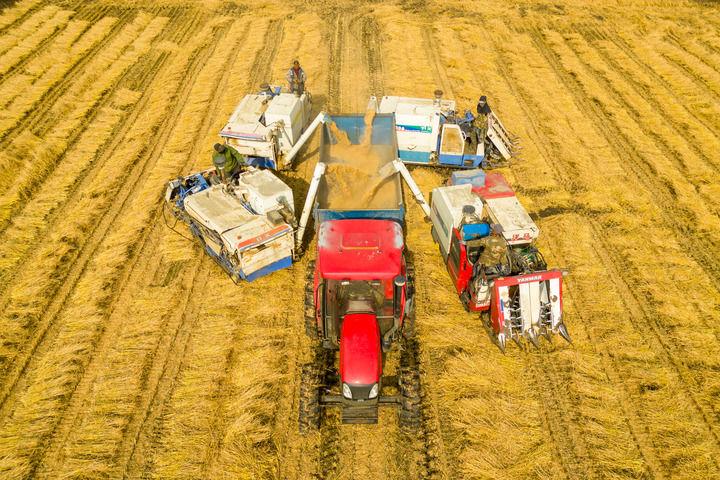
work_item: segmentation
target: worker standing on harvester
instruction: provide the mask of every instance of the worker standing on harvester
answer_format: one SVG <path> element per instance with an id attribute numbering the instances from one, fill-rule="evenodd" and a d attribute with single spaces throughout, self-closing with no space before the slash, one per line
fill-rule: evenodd
<path id="1" fill-rule="evenodd" d="M 296 96 L 300 96 L 304 92 L 304 88 L 306 77 L 304 70 L 302 69 L 298 60 L 294 60 L 292 66 L 289 70 L 286 77 L 288 82 L 289 88 L 289 93 L 295 93 Z"/>
<path id="2" fill-rule="evenodd" d="M 232 147 L 224 144 L 216 143 L 214 146 L 213 163 L 223 181 L 230 178 L 241 171 L 242 167 L 246 165 L 246 161 L 245 157 Z"/>
<path id="3" fill-rule="evenodd" d="M 475 121 L 477 140 L 478 144 L 484 141 L 487 133 L 488 121 L 488 117 L 492 112 L 492 110 L 487 102 L 487 97 L 483 95 L 479 99 L 477 105 L 477 116 L 475 117 Z"/>
<path id="4" fill-rule="evenodd" d="M 492 270 L 496 271 L 492 273 L 501 273 L 503 263 L 506 258 L 507 252 L 507 244 L 502 235 L 502 226 L 498 224 L 493 224 L 491 228 L 491 235 L 482 238 L 479 242 L 479 246 L 484 247 L 476 264 L 485 271 Z"/>

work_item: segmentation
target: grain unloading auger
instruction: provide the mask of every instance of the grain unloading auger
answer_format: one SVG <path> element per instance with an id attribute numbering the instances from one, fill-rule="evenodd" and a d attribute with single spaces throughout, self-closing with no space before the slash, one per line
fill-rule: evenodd
<path id="1" fill-rule="evenodd" d="M 563 270 L 547 268 L 547 264 L 534 243 L 540 231 L 522 206 L 502 175 L 478 170 L 470 172 L 456 172 L 451 178 L 450 185 L 433 189 L 431 211 L 432 233 L 460 299 L 468 311 L 480 312 L 490 333 L 501 350 L 505 350 L 507 340 L 512 340 L 520 345 L 523 339 L 538 347 L 541 336 L 549 341 L 554 333 L 571 342 L 563 318 L 562 285 Z"/>

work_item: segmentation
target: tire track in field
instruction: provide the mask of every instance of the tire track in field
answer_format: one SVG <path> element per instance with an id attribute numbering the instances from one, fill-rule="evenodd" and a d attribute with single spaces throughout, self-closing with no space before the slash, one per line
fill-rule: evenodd
<path id="1" fill-rule="evenodd" d="M 35 107 L 31 109 L 19 119 L 17 124 L 0 135 L 0 149 L 5 149 L 17 135 L 24 131 L 34 129 L 38 123 L 47 122 L 51 110 L 57 101 L 61 99 L 79 75 L 83 73 L 87 64 L 97 56 L 109 42 L 115 38 L 127 24 L 133 12 L 129 10 L 124 10 L 109 32 L 101 41 L 96 43 L 91 49 L 74 64 L 58 82 L 50 86 L 43 95 L 39 98 Z M 56 117 L 48 120 L 56 121 Z"/>
<path id="2" fill-rule="evenodd" d="M 121 478 L 141 478 L 147 451 L 152 448 L 154 427 L 161 418 L 175 385 L 176 379 L 181 369 L 194 327 L 198 319 L 198 314 L 203 297 L 202 290 L 207 281 L 211 262 L 207 258 L 199 257 L 197 261 L 192 263 L 190 270 L 191 279 L 189 281 L 191 286 L 182 300 L 182 305 L 176 319 L 168 323 L 172 325 L 162 329 L 170 334 L 163 336 L 163 341 L 159 342 L 149 364 L 147 380 L 138 402 L 138 407 L 124 432 L 123 439 L 116 452 L 114 462 L 120 470 Z"/>
<path id="3" fill-rule="evenodd" d="M 590 467 L 592 460 L 589 453 L 590 449 L 575 421 L 577 417 L 577 406 L 566 395 L 568 382 L 564 380 L 555 362 L 547 362 L 523 350 L 522 360 L 527 369 L 533 372 L 529 377 L 531 382 L 537 383 L 535 390 L 541 404 L 555 406 L 541 411 L 541 419 L 544 423 L 556 453 L 556 458 L 567 478 L 597 478 L 596 474 Z M 455 98 L 455 89 L 453 80 L 448 76 L 444 69 L 442 59 L 438 58 L 435 63 L 447 82 L 446 90 L 450 93 L 450 98 Z M 511 81 L 506 66 L 501 62 L 497 62 L 497 68 L 516 98 L 520 98 Z M 491 48 L 499 54 L 497 47 Z M 476 80 L 478 86 L 482 83 Z M 436 76 L 441 77 L 439 72 Z"/>
<path id="4" fill-rule="evenodd" d="M 74 275 L 71 282 L 65 281 L 65 285 L 70 284 L 63 296 L 63 304 L 54 316 L 58 317 L 65 302 L 70 296 L 80 277 L 109 232 L 111 227 L 120 217 L 129 201 L 136 196 L 142 185 L 141 179 L 150 171 L 157 161 L 170 136 L 171 132 L 188 101 L 190 93 L 201 70 L 227 32 L 227 27 L 216 28 L 211 41 L 207 42 L 193 54 L 188 64 L 181 89 L 172 102 L 171 112 L 157 129 L 157 133 L 144 150 L 143 158 L 135 165 L 125 181 L 125 185 L 131 184 L 135 187 L 121 192 L 115 204 L 104 215 L 99 226 L 83 249 L 83 254 L 76 262 L 78 273 Z M 87 373 L 95 371 L 99 362 L 103 362 L 106 351 L 111 345 L 114 335 L 124 319 L 118 319 L 113 323 L 104 325 L 80 379 L 74 389 L 46 448 L 46 455 L 52 459 L 56 457 L 71 433 L 84 405 L 84 399 L 91 387 L 95 378 Z M 114 294 L 108 301 L 105 310 L 111 312 L 116 308 L 116 304 L 123 295 L 133 295 L 125 293 L 139 285 L 129 281 L 147 248 L 152 259 L 152 242 L 147 241 L 165 227 L 158 221 L 162 207 L 162 203 L 155 210 L 150 220 L 151 228 L 145 229 L 135 244 L 134 254 L 130 255 L 114 288 Z M 189 24 L 187 29 L 183 29 L 182 38 L 192 33 Z M 198 18 L 194 18 L 189 23 L 194 25 Z M 192 161 L 192 156 L 188 156 L 186 164 Z M 152 278 L 154 273 L 150 272 L 146 278 Z"/>
<path id="5" fill-rule="evenodd" d="M 326 111 L 333 113 L 340 112 L 342 103 L 342 86 L 341 79 L 344 60 L 345 45 L 344 15 L 338 11 L 326 12 L 324 18 L 327 30 L 326 37 L 328 48 L 328 77 Z M 340 415 L 333 409 L 321 408 L 319 436 L 316 453 L 317 457 L 318 471 L 314 478 L 336 478 L 340 461 Z M 335 352 L 327 351 L 321 351 L 318 355 L 322 358 L 329 358 L 326 363 L 334 366 Z M 316 253 L 309 249 L 306 254 Z M 314 349 L 322 348 L 313 344 Z M 327 384 L 326 377 L 322 383 Z M 295 390 L 300 387 L 297 383 Z"/>
<path id="6" fill-rule="evenodd" d="M 224 373 L 217 382 L 213 396 L 215 400 L 212 409 L 211 431 L 216 432 L 212 436 L 205 452 L 202 467 L 202 478 L 210 478 L 210 475 L 223 447 L 222 441 L 225 437 L 231 421 L 223 415 L 229 395 L 227 391 L 231 382 L 230 378 L 236 369 L 240 352 L 232 346 L 225 360 Z M 281 19 L 270 20 L 263 42 L 263 48 L 257 53 L 249 73 L 245 91 L 252 91 L 261 83 L 270 81 L 269 77 L 277 58 L 284 36 L 285 21 Z M 236 345 L 243 334 L 244 325 L 238 324 L 233 332 L 231 345 Z M 167 405 L 163 404 L 161 410 L 165 409 Z M 208 122 L 212 120 L 213 115 L 208 118 Z"/>
<path id="7" fill-rule="evenodd" d="M 63 186 L 68 195 L 63 205 L 50 205 L 46 215 L 42 218 L 43 224 L 29 237 L 24 238 L 25 245 L 35 244 L 41 236 L 52 230 L 53 226 L 67 214 L 65 205 L 72 205 L 78 202 L 83 191 L 91 184 L 107 161 L 122 143 L 126 133 L 137 120 L 146 106 L 149 96 L 145 89 L 164 66 L 169 55 L 167 51 L 155 55 L 154 65 L 147 68 L 141 63 L 133 67 L 119 87 L 124 83 L 129 90 L 142 92 L 142 96 L 114 127 L 106 139 L 99 147 L 90 163 L 73 179 L 72 184 Z M 15 267 L 26 263 L 34 252 L 26 247 L 12 264 L 8 264 L 0 274 L 0 305 L 7 305 L 8 299 L 4 297 L 6 290 L 23 270 Z M 13 228 L 17 230 L 18 220 L 21 225 L 24 217 L 32 218 L 38 214 L 32 211 L 33 201 L 26 201 L 12 217 L 12 221 L 0 228 L 0 235 Z M 175 39 L 186 37 L 190 28 L 198 22 L 197 14 L 174 35 Z M 40 197 L 41 203 L 43 189 L 50 188 L 47 184 L 43 184 L 33 199 Z M 65 154 L 72 154 L 73 150 L 70 146 Z M 171 17 L 176 20 L 179 16 L 179 12 Z M 171 25 L 168 30 L 172 31 L 176 28 Z M 12 241 L 18 239 L 11 237 Z"/>
<path id="8" fill-rule="evenodd" d="M 343 54 L 345 38 L 344 17 L 341 13 L 335 12 L 326 19 L 328 27 L 327 41 L 329 46 L 329 61 L 327 109 L 330 112 L 336 112 L 340 111 L 342 103 L 341 89 L 340 85 L 343 62 Z"/>
<path id="9" fill-rule="evenodd" d="M 151 456 L 144 453 L 153 449 L 153 435 L 157 422 L 161 420 L 177 378 L 181 370 L 200 307 L 201 292 L 207 282 L 209 262 L 202 251 L 191 271 L 201 268 L 200 282 L 193 278 L 187 297 L 183 299 L 184 306 L 179 324 L 172 339 L 168 338 L 158 349 L 161 353 L 158 360 L 153 357 L 149 375 L 151 382 L 143 392 L 139 408 L 127 429 L 117 455 L 117 463 L 123 466 L 123 478 L 135 478 L 141 475 L 145 465 L 145 459 Z M 261 54 L 266 62 L 257 57 L 248 80 L 248 88 L 264 80 L 269 73 L 281 40 L 283 24 L 281 20 L 275 25 L 271 25 Z M 217 117 L 220 109 L 221 94 L 216 94 L 210 103 L 183 171 L 200 155 L 200 151 L 204 144 L 201 140 L 206 134 Z M 232 59 L 226 63 L 233 66 L 242 50 L 240 46 L 248 36 L 251 24 L 247 23 L 229 52 L 235 52 Z M 227 68 L 214 87 L 213 92 L 224 92 L 229 81 L 231 69 Z"/>
<path id="10" fill-rule="evenodd" d="M 635 52 L 630 44 L 619 35 L 613 32 L 608 36 L 608 40 L 615 44 L 617 48 L 624 52 L 626 56 L 642 70 L 646 74 L 658 84 L 663 87 L 676 105 L 680 105 L 686 112 L 702 125 L 717 138 L 720 139 L 720 127 L 709 122 L 704 118 L 689 108 L 687 100 L 679 95 L 676 88 L 674 87 L 662 76 L 653 68 L 644 62 Z"/>
<path id="11" fill-rule="evenodd" d="M 433 70 L 433 74 L 437 88 L 441 89 L 453 98 L 457 97 L 454 91 L 443 66 L 442 61 L 436 47 L 437 43 L 434 37 L 434 25 L 430 22 L 420 25 L 422 37 L 423 48 L 431 65 Z"/>
<path id="12" fill-rule="evenodd" d="M 432 478 L 445 469 L 443 462 L 438 456 L 436 450 L 441 454 L 445 454 L 439 427 L 439 418 L 433 403 L 428 401 L 428 394 L 425 387 L 425 375 L 420 375 L 420 403 L 421 419 L 418 431 L 410 433 L 402 430 L 399 425 L 395 425 L 393 452 L 390 457 L 399 459 L 398 464 L 402 465 L 400 471 L 408 471 L 412 457 L 412 450 L 419 446 L 421 450 L 420 455 L 420 471 L 424 478 Z M 365 61 L 369 75 L 368 80 L 371 95 L 376 95 L 379 101 L 385 93 L 385 81 L 383 69 L 383 59 L 381 37 L 383 33 L 374 15 L 364 16 L 361 26 L 361 47 L 365 53 Z M 419 340 L 416 333 L 415 339 L 407 344 L 412 350 L 410 356 L 417 365 L 419 369 L 423 369 Z M 425 45 L 427 57 L 433 61 L 438 72 L 445 73 L 440 67 L 439 58 L 429 41 Z M 392 353 L 399 358 L 401 353 L 397 347 Z M 453 89 L 448 80 L 449 90 Z M 411 195 L 408 201 L 414 201 Z M 437 449 L 432 446 L 437 445 Z"/>
<path id="13" fill-rule="evenodd" d="M 526 94 L 517 88 L 497 46 L 493 40 L 493 49 L 498 55 L 496 66 L 503 79 L 513 93 L 525 115 L 539 152 L 552 172 L 553 176 L 564 189 L 571 194 L 578 189 L 574 183 L 568 183 L 567 177 L 559 168 L 554 159 L 558 160 L 563 158 L 559 152 L 549 151 L 549 143 L 542 141 L 549 136 L 541 132 L 541 128 L 536 121 L 537 116 Z M 664 478 L 664 469 L 655 454 L 653 442 L 646 436 L 639 413 L 634 409 L 631 401 L 620 401 L 631 432 L 636 442 L 638 451 L 653 473 L 653 477 Z M 580 464 L 578 456 L 573 451 L 569 461 L 565 455 L 567 450 L 562 446 L 567 442 L 573 442 L 576 437 L 573 433 L 574 425 L 566 419 L 571 418 L 561 413 L 557 419 L 562 430 L 561 438 L 555 439 L 556 431 L 552 432 L 556 450 L 559 454 L 558 459 L 569 479 L 576 476 L 573 466 Z M 622 384 L 625 389 L 626 398 L 630 398 L 624 383 L 619 381 L 622 368 L 615 363 L 610 365 L 605 359 L 610 358 L 606 352 L 599 352 L 603 365 L 603 369 L 614 384 L 618 385 Z M 590 332 L 586 330 L 586 335 L 590 344 L 596 352 L 598 343 L 590 336 Z M 551 409 L 547 409 L 544 413 L 548 422 L 550 422 Z M 586 322 L 575 322 L 584 326 Z"/>
<path id="14" fill-rule="evenodd" d="M 381 43 L 381 38 L 382 32 L 375 16 L 370 14 L 362 17 L 360 29 L 361 33 L 361 46 L 362 50 L 365 54 L 365 61 L 368 70 L 370 94 L 375 96 L 380 100 L 384 94 L 383 69 L 383 61 Z"/>
<path id="15" fill-rule="evenodd" d="M 604 41 L 608 41 L 608 35 L 604 33 L 590 31 L 586 28 L 578 28 L 576 31 L 582 35 L 588 45 L 592 45 L 601 57 L 608 63 L 606 64 L 621 76 L 632 86 L 633 90 L 653 108 L 656 112 L 661 112 L 666 123 L 679 132 L 687 132 L 687 129 L 668 112 L 649 90 L 647 86 L 641 83 L 609 53 L 605 49 L 598 45 L 596 39 L 600 39 Z M 700 160 L 716 173 L 720 175 L 720 166 L 712 160 L 700 146 L 702 143 L 694 142 L 683 136 L 685 143 Z M 676 158 L 677 165 L 683 173 L 688 173 L 687 167 L 680 158 Z M 702 122 L 685 108 L 684 111 L 688 113 L 688 117 L 704 126 Z M 706 128 L 713 135 L 713 131 Z M 720 138 L 716 134 L 716 138 Z"/>
<path id="16" fill-rule="evenodd" d="M 494 37 L 489 37 L 498 56 L 495 62 L 497 70 L 517 101 L 524 114 L 529 126 L 529 131 L 535 138 L 534 143 L 546 164 L 550 167 L 554 179 L 571 195 L 578 189 L 577 185 L 564 174 L 559 162 L 564 156 L 553 148 L 554 143 L 542 141 L 545 137 L 550 139 L 553 135 L 546 134 L 535 119 L 539 117 L 531 99 L 522 90 L 518 89 L 498 46 Z M 635 410 L 624 382 L 620 381 L 622 368 L 615 360 L 612 364 L 607 361 L 608 357 L 615 359 L 605 351 L 598 352 L 599 345 L 584 326 L 589 323 L 583 321 L 575 323 L 582 325 L 589 343 L 602 360 L 603 369 L 615 385 L 624 386 L 625 399 L 619 402 L 627 421 L 628 426 L 636 444 L 636 448 L 650 469 L 653 477 L 665 478 L 664 468 L 655 454 L 653 442 L 647 437 L 641 415 Z M 546 422 L 557 424 L 561 430 L 551 430 L 559 462 L 568 478 L 582 477 L 583 473 L 577 472 L 576 465 L 582 465 L 583 461 L 590 460 L 586 456 L 587 448 L 581 434 L 577 432 L 572 420 L 574 410 L 572 406 L 563 413 L 558 412 L 556 419 L 551 407 L 545 411 Z M 554 383 L 551 392 L 563 392 L 562 384 Z M 531 367 L 546 370 L 542 362 L 533 362 Z M 566 403 L 565 395 L 553 395 L 559 402 Z M 555 381 L 554 373 L 550 376 L 544 371 L 545 377 Z M 576 445 L 582 445 L 580 453 L 575 451 Z M 569 453 L 566 445 L 573 445 Z M 538 386 L 541 393 L 547 389 Z M 593 471 L 586 466 L 584 472 Z"/>
<path id="17" fill-rule="evenodd" d="M 654 168 L 648 161 L 633 145 L 632 139 L 627 137 L 615 123 L 611 114 L 600 104 L 586 97 L 578 80 L 565 70 L 557 54 L 545 41 L 542 34 L 537 28 L 533 27 L 528 32 L 533 43 L 555 73 L 558 78 L 571 94 L 579 109 L 598 127 L 597 129 L 610 146 L 617 152 L 620 158 L 631 158 L 632 162 L 622 162 L 621 165 L 630 178 L 637 178 L 638 182 L 663 205 L 675 205 L 672 209 L 663 208 L 659 210 L 666 227 L 674 233 L 678 242 L 691 244 L 687 253 L 705 273 L 714 286 L 720 291 L 720 266 L 713 252 L 717 252 L 718 248 L 710 241 L 693 234 L 695 230 L 692 219 L 696 216 L 676 202 L 674 193 L 669 186 L 656 179 Z"/>
<path id="18" fill-rule="evenodd" d="M 569 41 L 563 37 L 564 43 L 574 54 L 578 60 L 588 71 L 592 72 L 593 78 L 613 97 L 623 102 L 624 108 L 630 115 L 644 134 L 651 139 L 657 148 L 678 171 L 684 174 L 684 180 L 690 184 L 698 195 L 707 204 L 709 208 L 718 211 L 718 206 L 716 201 L 701 192 L 701 183 L 688 176 L 689 170 L 684 160 L 684 155 L 668 142 L 669 141 L 654 129 L 647 126 L 647 122 L 642 120 L 646 117 L 627 100 L 627 96 L 620 91 L 613 82 L 604 72 L 585 59 L 575 46 Z M 695 142 L 689 141 L 683 137 L 689 150 L 696 154 L 699 160 L 712 169 L 716 174 L 720 174 L 720 170 L 698 146 Z M 623 80 L 630 84 L 630 88 L 647 102 L 649 106 L 661 113 L 663 109 L 657 101 L 648 100 L 627 76 Z M 682 131 L 680 127 L 673 122 L 671 115 L 663 114 L 661 119 L 672 129 Z M 594 49 L 611 70 L 615 67 L 609 58 L 599 49 Z M 592 49 L 592 43 L 586 39 L 587 32 L 580 31 L 581 37 L 585 39 L 587 45 Z M 614 69 L 620 76 L 624 76 L 622 70 Z"/>
<path id="19" fill-rule="evenodd" d="M 49 293 L 51 300 L 37 323 L 35 331 L 27 345 L 13 362 L 12 369 L 4 378 L 0 392 L 0 416 L 6 415 L 8 408 L 7 401 L 12 396 L 39 346 L 48 337 L 52 338 L 56 327 L 55 322 L 63 306 L 69 297 L 75 284 L 81 276 L 105 235 L 119 214 L 122 206 L 131 197 L 130 192 L 134 189 L 128 189 L 125 193 L 121 190 L 114 204 L 95 225 L 94 229 L 88 232 L 88 239 L 83 245 L 79 245 L 77 255 L 71 262 L 61 284 L 53 291 Z M 72 209 L 74 201 L 83 195 L 83 182 L 80 183 L 68 200 L 48 221 L 48 229 L 64 220 Z M 106 159 L 111 158 L 112 152 L 120 146 L 122 137 L 133 122 L 126 122 L 108 148 L 100 153 Z M 141 178 L 138 165 L 144 165 L 140 161 L 132 172 L 128 172 L 133 185 L 137 185 L 137 179 Z M 136 121 L 145 104 L 147 97 L 137 103 L 140 108 L 136 108 L 134 114 L 128 117 L 129 121 Z M 157 72 L 153 72 L 151 76 L 146 77 L 139 86 L 149 85 Z M 11 299 L 5 296 L 1 298 L 5 309 Z M 24 270 L 18 270 L 17 275 L 21 274 Z M 27 258 L 33 253 L 28 251 Z M 13 277 L 7 283 L 12 283 Z M 87 184 L 91 179 L 87 177 Z"/>
<path id="20" fill-rule="evenodd" d="M 640 452 L 655 477 L 661 478 L 667 476 L 666 471 L 655 454 L 653 442 L 647 436 L 642 417 L 635 409 L 629 393 L 620 373 L 624 370 L 614 355 L 604 349 L 598 352 L 603 361 L 607 373 L 613 384 L 624 386 L 625 399 L 621 403 L 633 435 L 636 440 Z M 536 116 L 530 101 L 524 93 L 512 87 L 518 98 L 536 137 L 536 144 L 545 161 L 553 169 L 555 180 L 569 192 L 573 191 L 568 187 L 568 181 L 559 163 L 563 157 L 560 152 L 547 150 L 549 144 L 541 140 L 549 135 L 540 134 L 541 127 L 533 120 Z M 677 362 L 666 349 L 661 340 L 659 345 L 651 345 L 654 351 L 665 355 L 669 365 L 674 367 L 679 377 L 684 378 L 678 373 Z M 619 291 L 624 297 L 631 296 L 631 300 L 624 299 L 626 304 L 629 300 L 631 305 L 643 305 L 642 300 L 635 297 L 629 285 L 624 285 Z M 683 384 L 685 392 L 698 408 L 698 413 L 704 418 L 702 409 L 691 391 L 687 388 L 687 384 Z M 611 277 L 621 278 L 621 272 L 626 271 L 628 267 L 619 267 L 625 263 L 618 259 L 618 264 L 614 266 L 614 273 Z M 588 221 L 593 223 L 598 239 L 608 244 L 602 235 L 603 229 L 587 216 Z M 498 69 L 502 72 L 508 84 L 513 85 L 509 75 L 502 61 L 497 63 Z M 651 313 L 644 312 L 636 318 L 641 318 L 647 323 L 651 322 Z M 587 334 L 591 343 L 596 351 L 601 343 L 594 341 L 588 329 Z M 586 116 L 591 117 L 587 112 L 581 109 Z M 601 255 L 610 255 L 605 250 Z M 568 92 L 574 93 L 569 87 Z M 613 362 L 607 362 L 608 357 Z M 613 250 L 608 247 L 606 250 Z"/>

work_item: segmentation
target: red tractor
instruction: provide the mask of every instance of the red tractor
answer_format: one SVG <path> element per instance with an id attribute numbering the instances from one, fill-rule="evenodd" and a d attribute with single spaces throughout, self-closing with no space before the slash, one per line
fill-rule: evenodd
<path id="1" fill-rule="evenodd" d="M 372 195 L 347 190 L 346 184 L 338 196 L 338 177 L 344 168 L 350 172 L 358 157 L 352 154 L 354 146 L 383 163 L 393 162 L 395 145 L 392 116 L 377 115 L 372 121 L 372 143 L 368 146 L 359 146 L 367 128 L 362 116 L 332 116 L 332 127 L 325 125 L 321 142 L 321 154 L 306 205 L 316 200 L 314 217 L 317 233 L 317 257 L 309 265 L 305 303 L 306 332 L 316 343 L 314 361 L 303 366 L 300 396 L 299 424 L 302 432 L 320 427 L 323 407 L 341 406 L 343 423 L 377 423 L 379 405 L 394 405 L 400 407 L 400 424 L 406 427 L 418 426 L 420 419 L 419 375 L 416 359 L 416 348 L 413 341 L 413 270 L 404 241 L 404 208 L 399 174 L 383 178 L 373 187 L 371 178 L 359 180 L 354 188 L 370 190 Z M 396 375 L 385 375 L 390 352 L 397 349 L 397 343 L 403 343 Z M 337 128 L 344 132 L 351 146 L 337 147 Z M 362 208 L 347 208 L 354 198 L 365 198 Z"/>

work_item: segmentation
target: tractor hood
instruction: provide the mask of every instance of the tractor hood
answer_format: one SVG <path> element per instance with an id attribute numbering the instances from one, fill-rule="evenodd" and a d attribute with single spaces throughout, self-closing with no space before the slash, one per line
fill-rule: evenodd
<path id="1" fill-rule="evenodd" d="M 369 387 L 378 382 L 382 371 L 382 358 L 379 327 L 375 314 L 365 313 L 350 313 L 345 315 L 341 326 L 340 345 L 340 373 L 341 381 L 349 385 L 352 390 L 360 390 Z"/>

